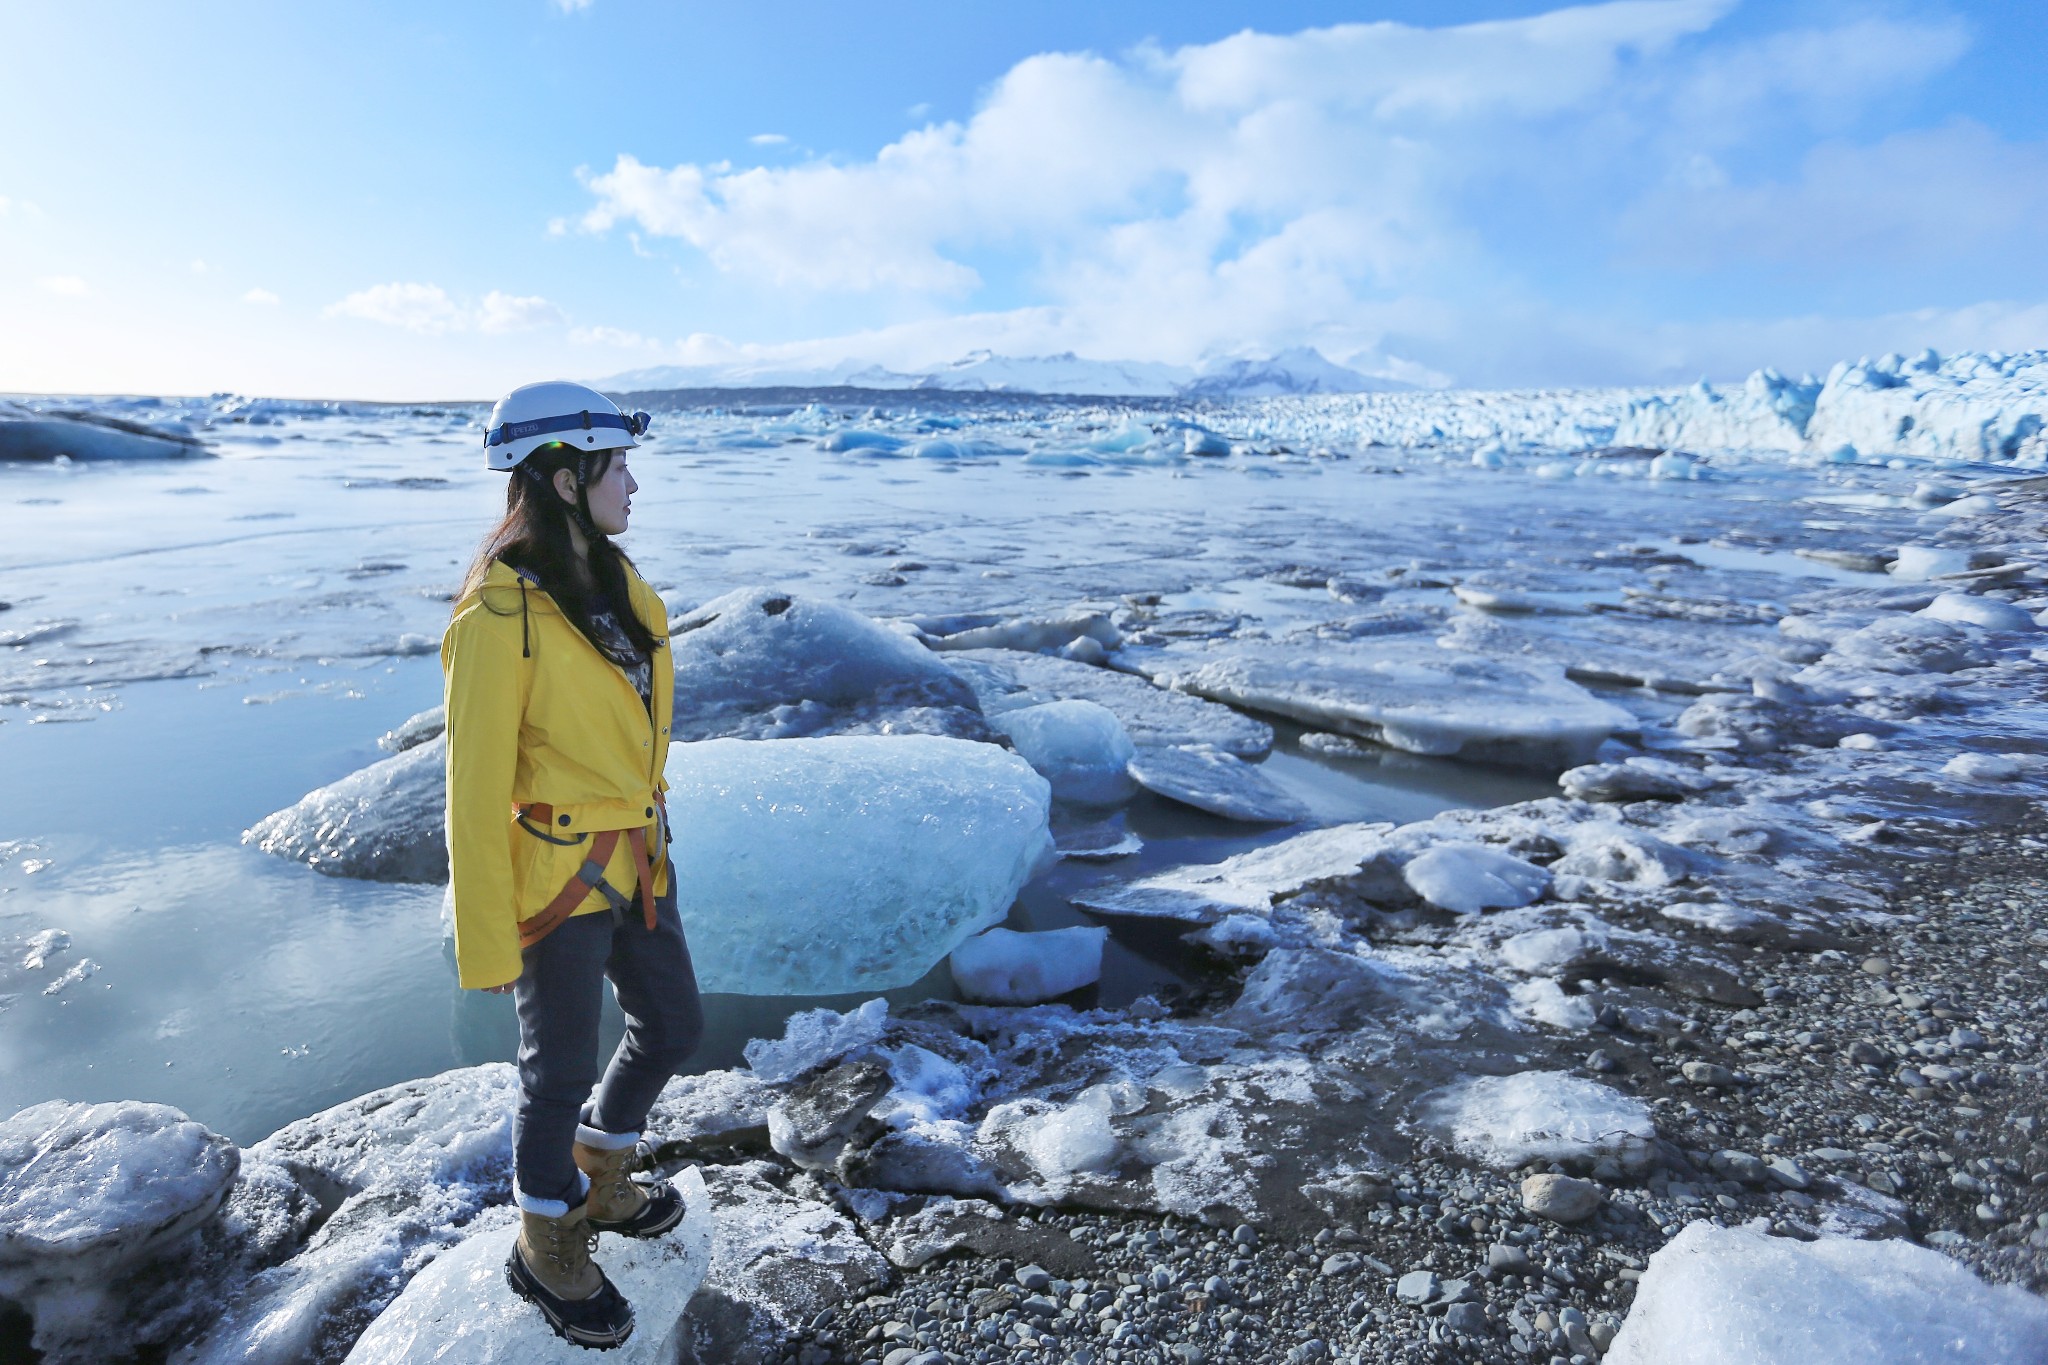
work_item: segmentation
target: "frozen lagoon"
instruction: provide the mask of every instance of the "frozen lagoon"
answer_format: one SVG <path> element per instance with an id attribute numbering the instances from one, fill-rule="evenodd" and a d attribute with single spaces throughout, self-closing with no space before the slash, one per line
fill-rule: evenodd
<path id="1" fill-rule="evenodd" d="M 1938 515 L 1995 472 L 1901 467 L 1709 456 L 1704 479 L 1651 479 L 1648 458 L 1372 448 L 1306 456 L 1252 441 L 1220 460 L 1090 448 L 1086 410 L 1022 408 L 982 419 L 940 459 L 821 448 L 848 425 L 915 431 L 960 414 L 911 408 L 855 418 L 691 415 L 640 461 L 646 526 L 632 548 L 678 610 L 740 585 L 772 582 L 946 637 L 1098 613 L 1114 617 L 1129 663 L 1163 672 L 1214 652 L 1337 654 L 1386 636 L 1442 640 L 1579 678 L 1714 787 L 1719 758 L 1862 735 L 1882 754 L 1892 722 L 1937 715 L 1938 676 L 2025 655 L 1936 616 L 1923 628 L 1871 549 L 1933 541 L 1957 524 Z M 467 414 L 426 411 L 291 419 L 169 479 L 141 469 L 6 471 L 30 530 L 0 582 L 14 643 L 6 685 L 23 707 L 1 732 L 8 808 L 36 813 L 10 856 L 3 909 L 19 928 L 7 1078 L 23 1103 L 52 1095 L 167 1099 L 239 1139 L 374 1084 L 508 1051 L 505 1027 L 449 990 L 432 891 L 337 882 L 233 846 L 242 826 L 376 757 L 370 737 L 433 700 L 432 644 L 458 558 L 494 505 L 497 484 L 471 470 Z M 1550 863 L 1553 902 L 1415 941 L 1384 979 L 1321 953 L 1317 914 L 1225 915 L 1202 934 L 1206 948 L 1266 958 L 1223 1021 L 1255 1035 L 1361 1025 L 1390 1042 L 1408 1032 L 1442 1069 L 1513 1065 L 1515 1036 L 1484 984 L 1515 979 L 1518 1014 L 1568 1032 L 1591 1022 L 1587 970 L 1639 974 L 1657 961 L 1658 936 L 1584 904 L 1704 879 L 1709 863 L 1592 820 L 1544 814 L 1468 829 Z M 1286 728 L 1264 768 L 1327 825 L 1424 817 L 1555 792 L 1554 774 L 1496 771 Z M 1165 1134 L 1130 1143 L 1121 1091 L 1080 1106 L 1005 1101 L 980 1116 L 978 1144 L 1028 1157 L 1013 1198 L 1085 1197 L 1120 1151 L 1144 1153 L 1167 1206 L 1195 1210 L 1217 1191 Z M 1070 861 L 1025 894 L 1017 925 L 1076 924 L 1085 883 L 1173 883 L 1173 869 L 1279 845 L 1294 830 L 1248 831 L 1142 798 L 1126 817 L 1145 851 L 1098 867 Z M 1671 839 L 1741 860 L 1782 831 L 1803 854 L 1811 835 L 1791 805 L 1815 790 L 1782 778 L 1749 810 L 1650 822 Z M 1173 982 L 1186 950 L 1137 921 L 1116 920 L 1103 1004 Z M 806 1001 L 733 1001 L 717 1066 Z M 1883 837 L 1867 795 L 1807 803 L 1810 822 Z M 1844 735 L 1808 732 L 1836 721 L 1850 664 L 1882 682 Z M 1656 780 L 1624 744 L 1580 788 Z M 1352 867 L 1415 860 L 1422 843 L 1360 843 Z M 207 531 L 302 523 L 256 540 L 191 535 L 191 507 L 208 507 Z M 2029 572 L 1970 581 L 1968 587 L 2029 601 Z M 1973 722 L 1935 720 L 1921 740 L 1965 744 Z M 2026 724 L 1985 711 L 1976 724 L 2023 746 Z M 1992 781 L 2032 792 L 2034 770 L 2017 758 Z M 1247 909 L 1304 885 L 1281 877 L 1257 887 Z M 1560 954 L 1534 953 L 1530 936 L 1577 934 Z M 1833 656 L 1840 665 L 1800 682 L 1796 665 Z M 899 1105 L 937 1104 L 900 1076 Z M 1328 1019 L 1296 1019 L 1303 999 L 1321 995 Z M 1174 437 L 1178 412 L 1139 412 Z M 949 990 L 942 973 L 897 1000 Z M 252 576 L 252 546 L 278 555 Z M 1130 418 L 1102 422 L 1122 442 Z M 1690 987 L 1727 992 L 1705 972 Z"/>

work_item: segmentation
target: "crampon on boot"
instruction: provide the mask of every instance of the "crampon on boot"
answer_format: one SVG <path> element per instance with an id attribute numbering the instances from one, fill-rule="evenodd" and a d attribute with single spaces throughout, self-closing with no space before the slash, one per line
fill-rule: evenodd
<path id="1" fill-rule="evenodd" d="M 643 1142 L 613 1149 L 600 1148 L 578 1141 L 573 1148 L 574 1163 L 589 1178 L 590 1188 L 585 1207 L 591 1229 L 642 1238 L 658 1237 L 679 1225 L 686 1208 L 680 1194 L 666 1181 L 646 1186 L 629 1178 L 636 1171 L 653 1167 L 652 1150 Z"/>
<path id="2" fill-rule="evenodd" d="M 590 1257 L 598 1237 L 581 1205 L 560 1219 L 522 1210 L 522 1228 L 506 1264 L 507 1281 L 514 1293 L 536 1306 L 555 1334 L 578 1346 L 607 1350 L 623 1344 L 633 1332 L 634 1319 L 631 1307 Z"/>

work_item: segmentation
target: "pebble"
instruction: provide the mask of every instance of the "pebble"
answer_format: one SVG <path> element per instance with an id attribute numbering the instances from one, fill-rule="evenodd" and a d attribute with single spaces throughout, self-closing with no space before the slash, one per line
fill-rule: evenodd
<path id="1" fill-rule="evenodd" d="M 1856 1065 L 1881 1067 L 1889 1060 L 1886 1054 L 1873 1044 L 1865 1040 L 1858 1040 L 1849 1047 L 1847 1054 L 1850 1061 Z"/>
<path id="2" fill-rule="evenodd" d="M 1888 975 L 1892 969 L 1892 965 L 1888 959 L 1880 956 L 1874 956 L 1864 960 L 1860 965 L 1863 972 L 1874 977 L 1882 977 Z"/>
<path id="3" fill-rule="evenodd" d="M 1520 1274 L 1526 1272 L 1531 1266 L 1530 1258 L 1522 1248 L 1506 1243 L 1494 1243 L 1488 1247 L 1487 1268 L 1496 1273 L 1509 1273 Z"/>
<path id="4" fill-rule="evenodd" d="M 1799 1191 L 1807 1189 L 1810 1183 L 1810 1177 L 1797 1162 L 1787 1157 L 1777 1156 L 1769 1159 L 1764 1164 L 1769 1176 L 1778 1184 L 1788 1189 Z"/>
<path id="5" fill-rule="evenodd" d="M 1232 1233 L 1232 1240 L 1238 1245 L 1244 1247 L 1253 1247 L 1257 1245 L 1259 1239 L 1256 1230 L 1248 1225 L 1239 1224 Z"/>
<path id="6" fill-rule="evenodd" d="M 1015 1274 L 1016 1282 L 1029 1293 L 1039 1293 L 1050 1287 L 1052 1276 L 1042 1267 L 1032 1264 L 1019 1268 Z"/>
<path id="7" fill-rule="evenodd" d="M 1438 1296 L 1441 1286 L 1438 1276 L 1433 1272 L 1425 1269 L 1411 1271 L 1401 1276 L 1395 1287 L 1396 1297 L 1406 1303 L 1422 1304 L 1432 1301 Z"/>
<path id="8" fill-rule="evenodd" d="M 1690 1061 L 1682 1064 L 1681 1071 L 1686 1080 L 1696 1085 L 1712 1088 L 1728 1088 L 1735 1085 L 1735 1074 L 1727 1068 L 1714 1063 L 1702 1061 Z"/>
<path id="9" fill-rule="evenodd" d="M 1589 1181 L 1551 1173 L 1543 1173 L 1525 1177 L 1521 1187 L 1522 1205 L 1528 1213 L 1559 1223 L 1576 1223 L 1588 1218 L 1600 1207 L 1602 1196 L 1598 1186 Z"/>
<path id="10" fill-rule="evenodd" d="M 1338 1277 L 1353 1274 L 1363 1266 L 1362 1258 L 1354 1252 L 1338 1252 L 1325 1259 L 1321 1267 L 1321 1274 L 1325 1277 Z"/>
<path id="11" fill-rule="evenodd" d="M 1459 1303 L 1451 1306 L 1446 1315 L 1446 1324 L 1453 1331 L 1462 1335 L 1475 1336 L 1486 1334 L 1490 1327 L 1485 1311 L 1478 1303 Z"/>
<path id="12" fill-rule="evenodd" d="M 1763 1183 L 1768 1177 L 1767 1164 L 1756 1155 L 1736 1150 L 1723 1150 L 1715 1153 L 1710 1159 L 1710 1165 L 1715 1173 L 1729 1179 L 1752 1185 Z"/>

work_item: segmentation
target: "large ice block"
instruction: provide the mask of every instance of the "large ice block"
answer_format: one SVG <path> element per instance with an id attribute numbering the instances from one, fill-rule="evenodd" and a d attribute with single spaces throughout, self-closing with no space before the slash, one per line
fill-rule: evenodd
<path id="1" fill-rule="evenodd" d="M 970 935 L 1000 921 L 1041 860 L 1051 855 L 1049 785 L 1021 757 L 995 746 L 938 736 L 843 736 L 770 742 L 716 740 L 674 746 L 667 767 L 681 911 L 701 988 L 709 992 L 803 995 L 885 990 L 913 983 Z"/>

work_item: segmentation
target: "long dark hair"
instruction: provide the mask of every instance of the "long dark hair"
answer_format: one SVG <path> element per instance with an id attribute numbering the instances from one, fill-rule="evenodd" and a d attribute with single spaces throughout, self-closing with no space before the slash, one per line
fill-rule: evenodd
<path id="1" fill-rule="evenodd" d="M 587 487 L 605 476 L 614 455 L 612 450 L 585 452 L 555 441 L 533 451 L 510 472 L 505 516 L 482 540 L 456 600 L 462 601 L 480 588 L 494 560 L 526 573 L 551 596 L 567 618 L 605 657 L 626 668 L 652 656 L 659 641 L 634 610 L 625 572 L 632 562 L 608 536 L 598 531 L 589 515 Z M 592 626 L 592 616 L 607 611 L 618 621 L 637 656 L 623 659 Z M 578 497 L 572 505 L 555 490 L 554 475 L 564 469 L 577 477 Z M 588 544 L 589 579 L 580 573 L 570 532 L 573 520 Z"/>

